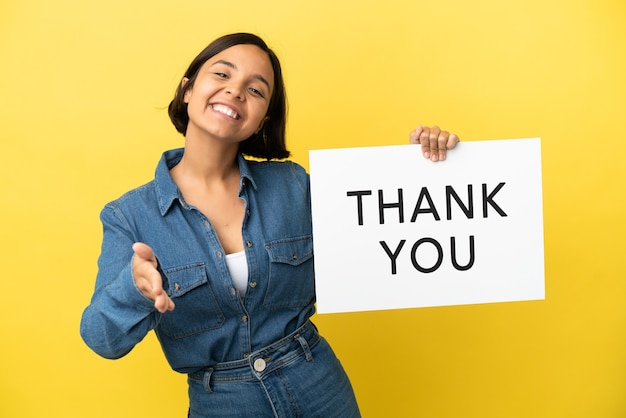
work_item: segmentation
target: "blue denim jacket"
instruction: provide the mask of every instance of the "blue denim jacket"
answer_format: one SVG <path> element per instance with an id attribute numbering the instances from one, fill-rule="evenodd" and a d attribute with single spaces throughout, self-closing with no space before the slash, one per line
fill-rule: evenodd
<path id="1" fill-rule="evenodd" d="M 183 157 L 183 148 L 165 152 L 157 167 L 154 181 L 127 193 L 104 207 L 100 215 L 104 234 L 94 294 L 82 317 L 81 336 L 89 347 L 105 358 L 118 358 L 127 354 L 150 330 L 154 329 L 169 363 L 174 370 L 186 373 L 221 362 L 237 360 L 289 334 L 307 321 L 314 311 L 314 280 L 309 181 L 308 175 L 302 167 L 292 162 L 260 162 L 238 159 L 241 174 L 239 195 L 246 204 L 242 232 L 249 271 L 248 288 L 243 299 L 237 294 L 227 268 L 224 251 L 208 219 L 198 210 L 185 202 L 169 171 Z M 152 247 L 157 258 L 165 289 L 176 305 L 173 311 L 162 314 L 155 310 L 153 302 L 141 294 L 133 280 L 131 267 L 133 242 L 142 242 Z"/>

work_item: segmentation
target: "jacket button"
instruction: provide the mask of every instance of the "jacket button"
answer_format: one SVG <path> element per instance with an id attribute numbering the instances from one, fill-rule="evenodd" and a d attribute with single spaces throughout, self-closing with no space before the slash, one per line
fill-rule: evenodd
<path id="1" fill-rule="evenodd" d="M 257 284 L 257 283 L 256 281 L 252 281 L 250 284 L 250 287 L 255 288 Z"/>
<path id="2" fill-rule="evenodd" d="M 246 244 L 248 248 L 249 246 L 249 248 L 253 246 L 251 245 L 253 245 L 251 241 L 247 241 Z"/>
<path id="3" fill-rule="evenodd" d="M 248 317 L 245 315 L 243 315 L 242 318 L 241 318 L 244 323 L 248 321 Z"/>
<path id="4" fill-rule="evenodd" d="M 256 359 L 253 364 L 254 369 L 258 372 L 260 372 L 264 371 L 266 367 L 266 363 L 264 359 L 260 358 L 258 359 Z"/>

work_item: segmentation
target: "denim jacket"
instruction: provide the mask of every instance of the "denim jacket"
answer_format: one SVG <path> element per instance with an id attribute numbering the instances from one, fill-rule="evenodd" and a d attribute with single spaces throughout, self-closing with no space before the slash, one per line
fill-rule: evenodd
<path id="1" fill-rule="evenodd" d="M 249 272 L 248 288 L 242 299 L 236 291 L 227 268 L 224 251 L 210 222 L 200 211 L 185 202 L 169 171 L 182 157 L 184 149 L 165 151 L 157 167 L 154 180 L 127 193 L 104 207 L 100 215 L 103 226 L 103 240 L 94 293 L 90 303 L 83 313 L 81 324 L 81 336 L 89 347 L 105 358 L 118 358 L 127 354 L 150 331 L 154 329 L 169 363 L 174 370 L 186 373 L 221 362 L 237 360 L 289 334 L 307 321 L 314 311 L 314 276 L 309 181 L 308 175 L 302 167 L 292 162 L 256 162 L 237 157 L 241 174 L 239 194 L 245 205 L 242 233 Z M 134 282 L 131 266 L 133 242 L 142 242 L 152 247 L 157 258 L 164 288 L 175 303 L 175 310 L 161 314 L 155 309 L 153 302 L 141 294 Z"/>

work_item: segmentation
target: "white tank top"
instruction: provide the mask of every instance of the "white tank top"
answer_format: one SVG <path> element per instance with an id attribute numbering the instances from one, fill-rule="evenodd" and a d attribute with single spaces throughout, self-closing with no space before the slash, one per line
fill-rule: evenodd
<path id="1" fill-rule="evenodd" d="M 248 265 L 244 250 L 239 252 L 226 255 L 226 263 L 235 287 L 238 291 L 240 296 L 242 299 L 246 292 L 248 283 Z"/>

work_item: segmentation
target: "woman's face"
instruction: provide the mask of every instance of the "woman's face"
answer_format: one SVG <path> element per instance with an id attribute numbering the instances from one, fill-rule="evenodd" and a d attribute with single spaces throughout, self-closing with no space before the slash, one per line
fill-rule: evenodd
<path id="1" fill-rule="evenodd" d="M 226 49 L 209 59 L 200 69 L 195 82 L 185 93 L 184 100 L 188 105 L 189 122 L 186 136 L 204 136 L 230 143 L 238 143 L 248 138 L 262 128 L 273 91 L 274 72 L 268 55 L 255 45 L 241 44 Z M 183 79 L 183 85 L 188 80 Z"/>

